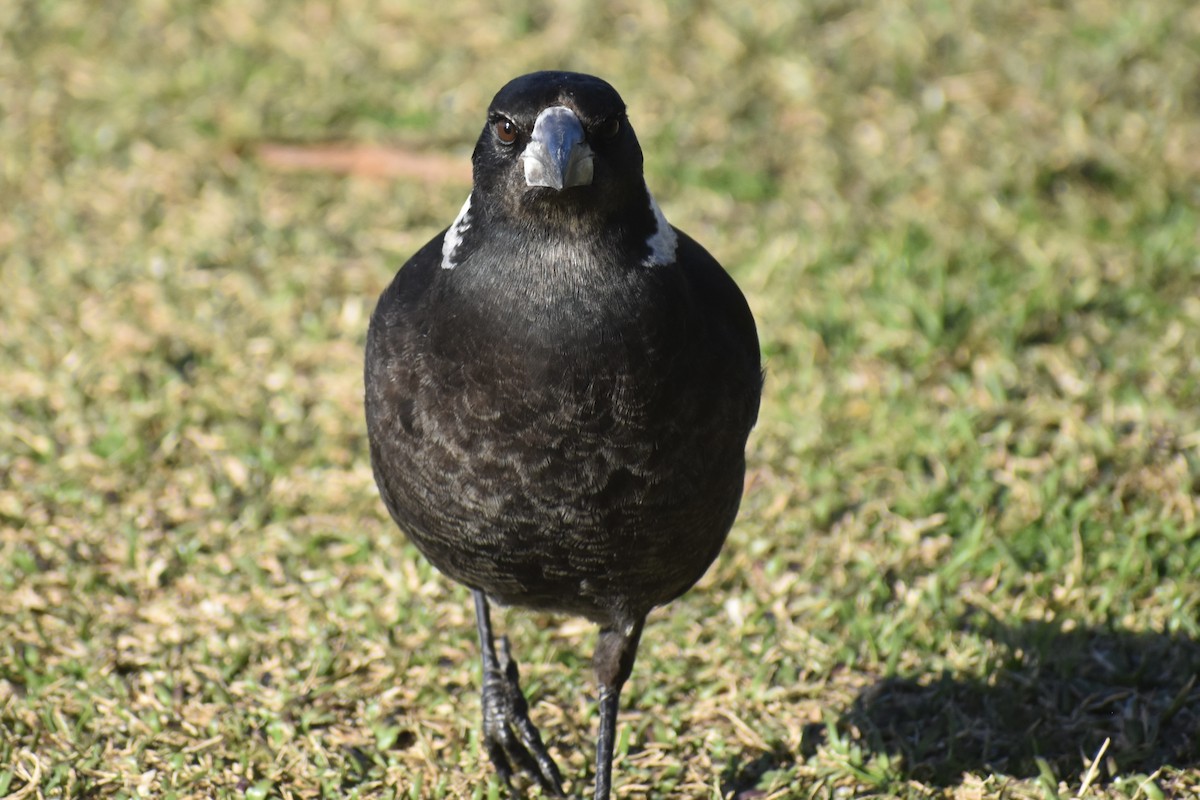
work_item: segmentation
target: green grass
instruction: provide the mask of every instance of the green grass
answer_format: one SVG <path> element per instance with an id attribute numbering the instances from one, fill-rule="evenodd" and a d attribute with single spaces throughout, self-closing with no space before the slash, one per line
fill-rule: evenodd
<path id="1" fill-rule="evenodd" d="M 708 246 L 743 285 L 758 318 L 769 375 L 742 515 L 721 558 L 695 592 L 651 617 L 622 715 L 616 781 L 620 798 L 1164 798 L 1200 793 L 1200 71 L 1200 12 L 1187 0 L 1132 4 L 920 0 L 914 3 L 671 3 L 454 5 L 381 0 L 100 4 L 53 0 L 0 6 L 0 755 L 0 797 L 500 798 L 478 744 L 477 660 L 467 595 L 427 567 L 386 517 L 371 480 L 361 409 L 361 349 L 373 301 L 405 258 L 454 217 L 467 184 L 278 171 L 253 155 L 260 142 L 380 142 L 466 161 L 489 98 L 506 78 L 537 67 L 565 67 L 600 73 L 623 91 L 647 155 L 648 180 L 669 217 Z M 592 631 L 576 621 L 504 612 L 534 712 L 576 795 L 587 793 L 596 719 L 589 665 Z"/>

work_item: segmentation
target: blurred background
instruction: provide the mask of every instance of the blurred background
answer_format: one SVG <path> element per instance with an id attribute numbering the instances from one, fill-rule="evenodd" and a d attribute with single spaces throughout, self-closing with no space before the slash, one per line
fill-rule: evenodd
<path id="1" fill-rule="evenodd" d="M 0 5 L 0 797 L 501 797 L 478 745 L 477 659 L 466 593 L 433 573 L 388 520 L 372 484 L 361 407 L 361 350 L 374 300 L 406 258 L 451 221 L 470 188 L 468 161 L 492 94 L 511 77 L 542 67 L 593 72 L 619 88 L 646 153 L 647 181 L 670 220 L 702 242 L 740 282 L 758 318 L 768 376 L 741 517 L 721 558 L 696 590 L 651 618 L 622 716 L 616 781 L 619 797 L 1185 797 L 1200 787 L 1200 8 L 1188 0 L 765 2 L 483 3 L 25 0 Z M 595 719 L 588 657 L 594 633 L 580 621 L 504 613 L 532 708 L 576 795 L 587 790 Z"/>

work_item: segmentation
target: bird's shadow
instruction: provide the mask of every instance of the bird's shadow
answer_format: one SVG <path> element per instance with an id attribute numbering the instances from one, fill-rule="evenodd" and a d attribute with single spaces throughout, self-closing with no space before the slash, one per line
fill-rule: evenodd
<path id="1" fill-rule="evenodd" d="M 1189 769 L 1200 762 L 1200 642 L 1184 637 L 1154 633 L 1084 628 L 1067 629 L 1052 623 L 1032 622 L 1011 626 L 989 619 L 970 626 L 999 645 L 1005 662 L 983 679 L 918 674 L 885 678 L 862 691 L 838 721 L 867 753 L 886 754 L 907 778 L 945 787 L 961 784 L 964 773 L 1000 773 L 1024 779 L 1044 775 L 1048 768 L 1059 781 L 1078 782 L 1107 739 L 1108 744 L 1098 772 L 1100 779 L 1112 774 L 1151 773 L 1163 766 Z"/>

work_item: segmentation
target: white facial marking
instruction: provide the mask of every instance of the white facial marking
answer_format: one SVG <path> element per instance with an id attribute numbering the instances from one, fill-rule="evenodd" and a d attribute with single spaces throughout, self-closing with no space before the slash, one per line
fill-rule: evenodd
<path id="1" fill-rule="evenodd" d="M 463 234 L 470 226 L 469 214 L 471 203 L 471 196 L 469 195 L 456 218 L 445 234 L 442 247 L 442 254 L 441 269 L 453 269 L 456 265 L 454 258 L 455 251 L 461 243 Z"/>
<path id="2" fill-rule="evenodd" d="M 648 267 L 657 266 L 664 266 L 674 263 L 676 255 L 678 241 L 676 233 L 667 221 L 656 201 L 647 188 L 647 196 L 656 221 L 656 230 L 648 237 L 647 242 L 650 252 L 643 264 Z"/>

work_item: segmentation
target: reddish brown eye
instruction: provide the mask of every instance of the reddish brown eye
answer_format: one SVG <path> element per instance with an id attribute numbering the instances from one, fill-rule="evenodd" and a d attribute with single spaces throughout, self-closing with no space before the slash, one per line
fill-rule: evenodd
<path id="1" fill-rule="evenodd" d="M 516 140 L 518 132 L 514 123 L 507 119 L 501 119 L 494 124 L 494 128 L 497 138 L 504 144 L 511 144 Z"/>

